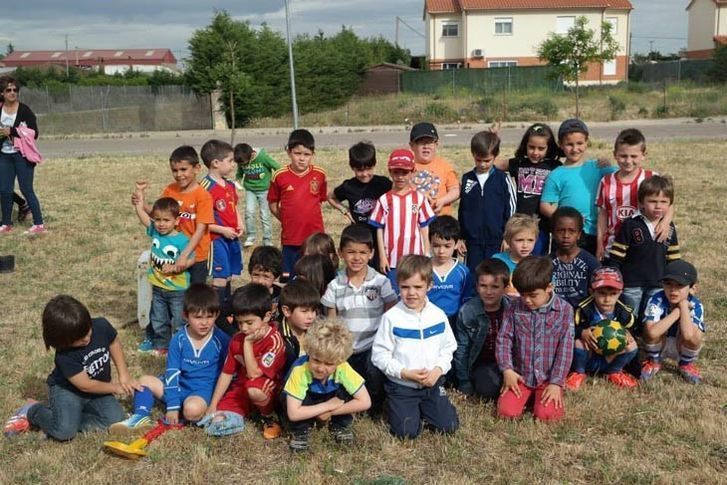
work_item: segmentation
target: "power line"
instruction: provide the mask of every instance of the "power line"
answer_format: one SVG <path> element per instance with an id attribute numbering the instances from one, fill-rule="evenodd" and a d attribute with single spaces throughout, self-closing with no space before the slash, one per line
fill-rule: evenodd
<path id="1" fill-rule="evenodd" d="M 396 16 L 397 21 L 401 23 L 407 27 L 412 31 L 418 35 L 423 38 L 425 38 L 425 35 L 414 28 L 405 21 L 400 17 Z"/>

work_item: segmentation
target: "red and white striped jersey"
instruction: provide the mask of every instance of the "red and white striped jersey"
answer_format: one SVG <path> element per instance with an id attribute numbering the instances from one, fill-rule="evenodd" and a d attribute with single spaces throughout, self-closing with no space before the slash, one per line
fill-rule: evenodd
<path id="1" fill-rule="evenodd" d="M 390 268 L 395 268 L 399 259 L 408 254 L 415 254 L 422 255 L 424 251 L 420 228 L 425 227 L 435 218 L 435 214 L 425 196 L 415 190 L 400 195 L 390 191 L 379 198 L 374 209 L 369 218 L 369 223 L 378 228 L 384 228 L 384 246 Z"/>
<path id="2" fill-rule="evenodd" d="M 616 172 L 605 176 L 600 181 L 596 205 L 606 211 L 607 215 L 607 231 L 604 243 L 607 252 L 610 248 L 613 240 L 620 227 L 622 221 L 629 218 L 635 214 L 638 209 L 638 190 L 641 183 L 648 178 L 652 177 L 656 172 L 640 168 L 638 174 L 631 183 L 624 183 L 619 180 Z"/>

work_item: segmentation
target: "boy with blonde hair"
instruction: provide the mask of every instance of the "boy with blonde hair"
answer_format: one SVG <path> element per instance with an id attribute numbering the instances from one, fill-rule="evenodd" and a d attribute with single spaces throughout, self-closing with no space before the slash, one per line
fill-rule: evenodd
<path id="1" fill-rule="evenodd" d="M 292 451 L 304 451 L 308 449 L 309 433 L 316 420 L 329 423 L 330 430 L 336 442 L 343 444 L 353 443 L 354 437 L 351 427 L 354 413 L 365 411 L 371 406 L 371 400 L 364 384 L 364 380 L 346 361 L 352 353 L 352 336 L 342 321 L 329 319 L 317 322 L 309 328 L 304 337 L 306 354 L 298 359 L 290 370 L 284 389 L 286 410 L 291 438 L 289 446 Z"/>
<path id="2" fill-rule="evenodd" d="M 508 266 L 511 277 L 517 266 L 521 260 L 531 255 L 539 234 L 539 225 L 538 218 L 532 215 L 516 214 L 510 218 L 505 226 L 504 240 L 507 244 L 507 251 L 500 252 L 491 256 L 502 261 Z M 508 286 L 507 293 L 513 296 L 517 296 L 517 292 L 511 282 Z"/>

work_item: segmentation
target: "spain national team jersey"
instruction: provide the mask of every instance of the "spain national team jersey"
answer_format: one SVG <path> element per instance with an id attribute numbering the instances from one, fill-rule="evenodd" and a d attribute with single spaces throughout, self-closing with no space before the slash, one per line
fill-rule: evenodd
<path id="1" fill-rule="evenodd" d="M 252 347 L 255 360 L 260 370 L 264 376 L 276 382 L 280 382 L 282 379 L 281 373 L 285 362 L 285 349 L 283 339 L 276 327 L 270 326 L 266 335 L 260 340 L 254 342 Z M 244 345 L 245 335 L 241 332 L 232 337 L 226 359 L 222 370 L 225 374 L 232 375 L 237 375 L 237 379 L 247 379 L 245 374 L 244 353 Z"/>
<path id="2" fill-rule="evenodd" d="M 618 178 L 616 173 L 608 174 L 600 180 L 596 205 L 606 211 L 608 228 L 604 245 L 608 252 L 623 220 L 627 219 L 633 216 L 638 209 L 638 191 L 639 187 L 643 181 L 653 176 L 656 173 L 650 170 L 639 169 L 639 173 L 631 183 L 622 183 Z"/>
<path id="3" fill-rule="evenodd" d="M 384 234 L 384 245 L 390 268 L 395 268 L 398 261 L 404 256 L 410 254 L 422 255 L 424 252 L 420 229 L 429 225 L 436 216 L 424 194 L 415 190 L 400 195 L 392 191 L 380 197 L 370 217 L 369 222 L 374 227 L 383 228 Z"/>
<path id="4" fill-rule="evenodd" d="M 278 202 L 279 212 L 279 218 L 281 222 L 281 240 L 283 245 L 294 246 L 300 246 L 308 236 L 317 232 L 324 232 L 324 227 L 320 204 L 327 200 L 327 191 L 326 174 L 323 169 L 312 165 L 303 173 L 295 173 L 289 165 L 277 171 L 273 174 L 268 194 L 268 202 Z"/>
<path id="5" fill-rule="evenodd" d="M 238 213 L 237 209 L 238 197 L 234 183 L 229 180 L 225 179 L 225 187 L 208 175 L 199 183 L 209 193 L 212 198 L 214 219 L 216 225 L 237 229 L 238 225 Z M 210 238 L 213 240 L 223 237 L 219 234 L 210 232 Z"/>
<path id="6" fill-rule="evenodd" d="M 172 198 L 178 202 L 180 206 L 180 217 L 179 230 L 188 237 L 191 238 L 195 231 L 198 223 L 213 224 L 214 220 L 211 197 L 205 189 L 199 186 L 188 192 L 180 192 L 176 183 L 172 183 L 166 187 L 161 196 Z M 194 250 L 196 256 L 195 262 L 207 262 L 210 250 L 210 242 L 209 231 L 207 230 Z"/>

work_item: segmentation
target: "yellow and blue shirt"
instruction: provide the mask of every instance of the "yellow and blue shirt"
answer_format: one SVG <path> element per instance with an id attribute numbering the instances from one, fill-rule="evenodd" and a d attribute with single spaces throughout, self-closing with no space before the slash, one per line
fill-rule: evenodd
<path id="1" fill-rule="evenodd" d="M 304 401 L 308 393 L 322 396 L 327 395 L 335 395 L 342 387 L 349 395 L 353 396 L 359 391 L 364 384 L 364 379 L 346 362 L 340 363 L 326 381 L 321 381 L 314 378 L 309 366 L 308 360 L 308 356 L 304 355 L 297 359 L 291 368 L 287 378 L 283 392 L 288 395 L 300 401 Z"/>

